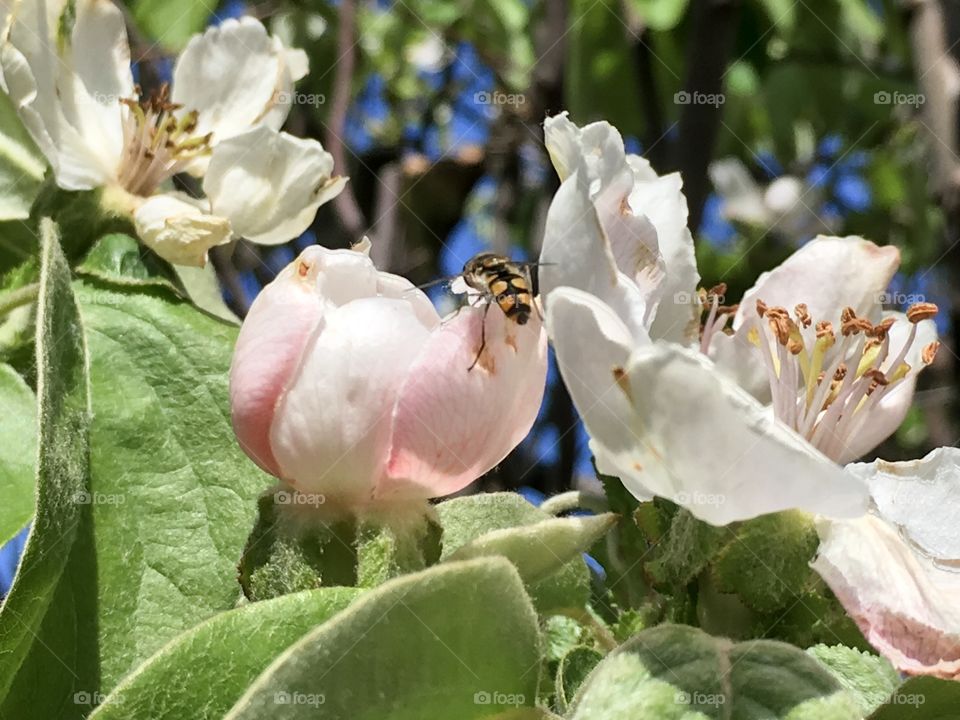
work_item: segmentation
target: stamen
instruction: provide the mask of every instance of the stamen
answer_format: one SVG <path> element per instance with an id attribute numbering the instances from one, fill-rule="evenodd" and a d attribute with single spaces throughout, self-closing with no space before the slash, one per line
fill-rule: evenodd
<path id="1" fill-rule="evenodd" d="M 889 316 L 876 324 L 847 307 L 840 314 L 840 343 L 831 321 L 813 319 L 806 304 L 796 304 L 792 314 L 782 307 L 768 305 L 759 298 L 756 302 L 757 314 L 748 331 L 748 339 L 759 347 L 770 385 L 774 413 L 777 419 L 795 430 L 832 459 L 849 459 L 848 447 L 869 421 L 871 410 L 912 371 L 907 357 L 916 338 L 918 322 L 934 317 L 938 309 L 931 303 L 918 303 L 907 311 L 911 331 L 901 346 L 894 349 L 895 356 L 891 359 L 891 330 L 898 320 Z M 939 346 L 935 341 L 922 349 L 923 365 L 932 363 Z"/>
<path id="2" fill-rule="evenodd" d="M 169 101 L 169 86 L 165 84 L 151 97 L 142 99 L 140 87 L 135 88 L 140 101 L 128 98 L 121 101 L 127 109 L 123 122 L 124 149 L 117 175 L 120 185 L 131 194 L 145 196 L 152 194 L 160 184 L 174 175 L 184 171 L 195 158 L 211 152 L 211 135 L 193 136 L 198 123 L 198 114 L 195 110 L 178 116 L 182 106 Z"/>
<path id="3" fill-rule="evenodd" d="M 938 312 L 938 308 L 936 304 L 927 302 L 920 302 L 909 307 L 906 313 L 908 320 L 912 323 L 916 324 L 923 320 L 935 317 Z"/>

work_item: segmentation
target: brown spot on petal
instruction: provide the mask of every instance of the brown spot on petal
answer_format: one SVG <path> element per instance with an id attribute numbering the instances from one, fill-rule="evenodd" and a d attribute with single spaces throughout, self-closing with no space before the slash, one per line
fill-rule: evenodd
<path id="1" fill-rule="evenodd" d="M 515 353 L 518 352 L 518 347 L 515 335 L 511 333 L 507 333 L 504 338 L 504 342 L 513 349 Z"/>
<path id="2" fill-rule="evenodd" d="M 627 374 L 623 368 L 618 366 L 615 366 L 612 371 L 613 377 L 615 381 L 630 402 L 633 403 L 632 394 Z"/>
<path id="3" fill-rule="evenodd" d="M 641 472 L 643 471 L 643 466 L 638 462 L 634 462 L 632 466 L 636 471 Z"/>
<path id="4" fill-rule="evenodd" d="M 496 373 L 496 361 L 488 346 L 481 353 L 477 363 L 480 367 L 491 375 Z"/>

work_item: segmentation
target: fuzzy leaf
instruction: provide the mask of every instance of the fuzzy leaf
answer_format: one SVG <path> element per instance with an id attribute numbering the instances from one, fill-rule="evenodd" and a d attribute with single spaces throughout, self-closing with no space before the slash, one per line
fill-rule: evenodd
<path id="1" fill-rule="evenodd" d="M 10 366 L 0 364 L 0 405 L 3 409 L 0 419 L 0 497 L 4 498 L 0 506 L 0 547 L 17 534 L 33 514 L 36 455 L 37 450 L 36 405 L 34 393 Z"/>
<path id="2" fill-rule="evenodd" d="M 219 719 L 233 706 L 253 680 L 286 648 L 308 632 L 348 606 L 361 592 L 353 588 L 324 588 L 251 604 L 218 615 L 177 637 L 122 682 L 93 714 L 91 720 L 123 720 L 141 717 L 154 720 Z"/>
<path id="3" fill-rule="evenodd" d="M 639 634 L 606 657 L 587 678 L 574 701 L 572 720 L 679 720 L 693 717 L 746 720 L 856 720 L 861 717 L 854 700 L 820 664 L 797 648 L 778 642 L 756 640 L 736 644 L 687 626 L 663 625 Z"/>
<path id="4" fill-rule="evenodd" d="M 514 708 L 535 705 L 539 659 L 537 617 L 513 565 L 500 558 L 485 558 L 461 563 L 449 563 L 390 581 L 368 592 L 347 609 L 291 646 L 259 677 L 227 716 L 228 720 L 307 718 L 323 717 L 327 720 L 421 720 L 425 718 L 489 718 Z"/>

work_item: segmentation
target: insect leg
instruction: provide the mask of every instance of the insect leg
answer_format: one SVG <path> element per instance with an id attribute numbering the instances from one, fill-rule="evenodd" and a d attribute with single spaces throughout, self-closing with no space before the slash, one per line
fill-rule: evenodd
<path id="1" fill-rule="evenodd" d="M 486 317 L 492 303 L 488 302 L 485 307 L 481 323 L 481 343 L 479 351 L 475 359 L 471 365 L 467 370 L 469 372 L 476 366 L 485 348 L 485 333 Z"/>

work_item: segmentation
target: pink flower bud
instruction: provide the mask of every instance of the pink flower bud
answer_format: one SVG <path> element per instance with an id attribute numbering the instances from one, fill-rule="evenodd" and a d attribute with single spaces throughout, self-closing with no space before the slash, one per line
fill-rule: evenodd
<path id="1" fill-rule="evenodd" d="M 233 425 L 241 446 L 260 467 L 305 493 L 323 493 L 329 500 L 356 505 L 387 499 L 422 499 L 456 492 L 499 463 L 527 434 L 539 412 L 546 375 L 546 335 L 535 313 L 523 327 L 505 317 L 498 307 L 466 307 L 442 321 L 425 294 L 400 277 L 378 271 L 365 253 L 352 250 L 330 250 L 317 246 L 307 249 L 257 297 L 241 329 L 231 369 L 230 384 Z M 485 324 L 486 346 L 475 368 L 468 370 L 477 357 Z"/>

